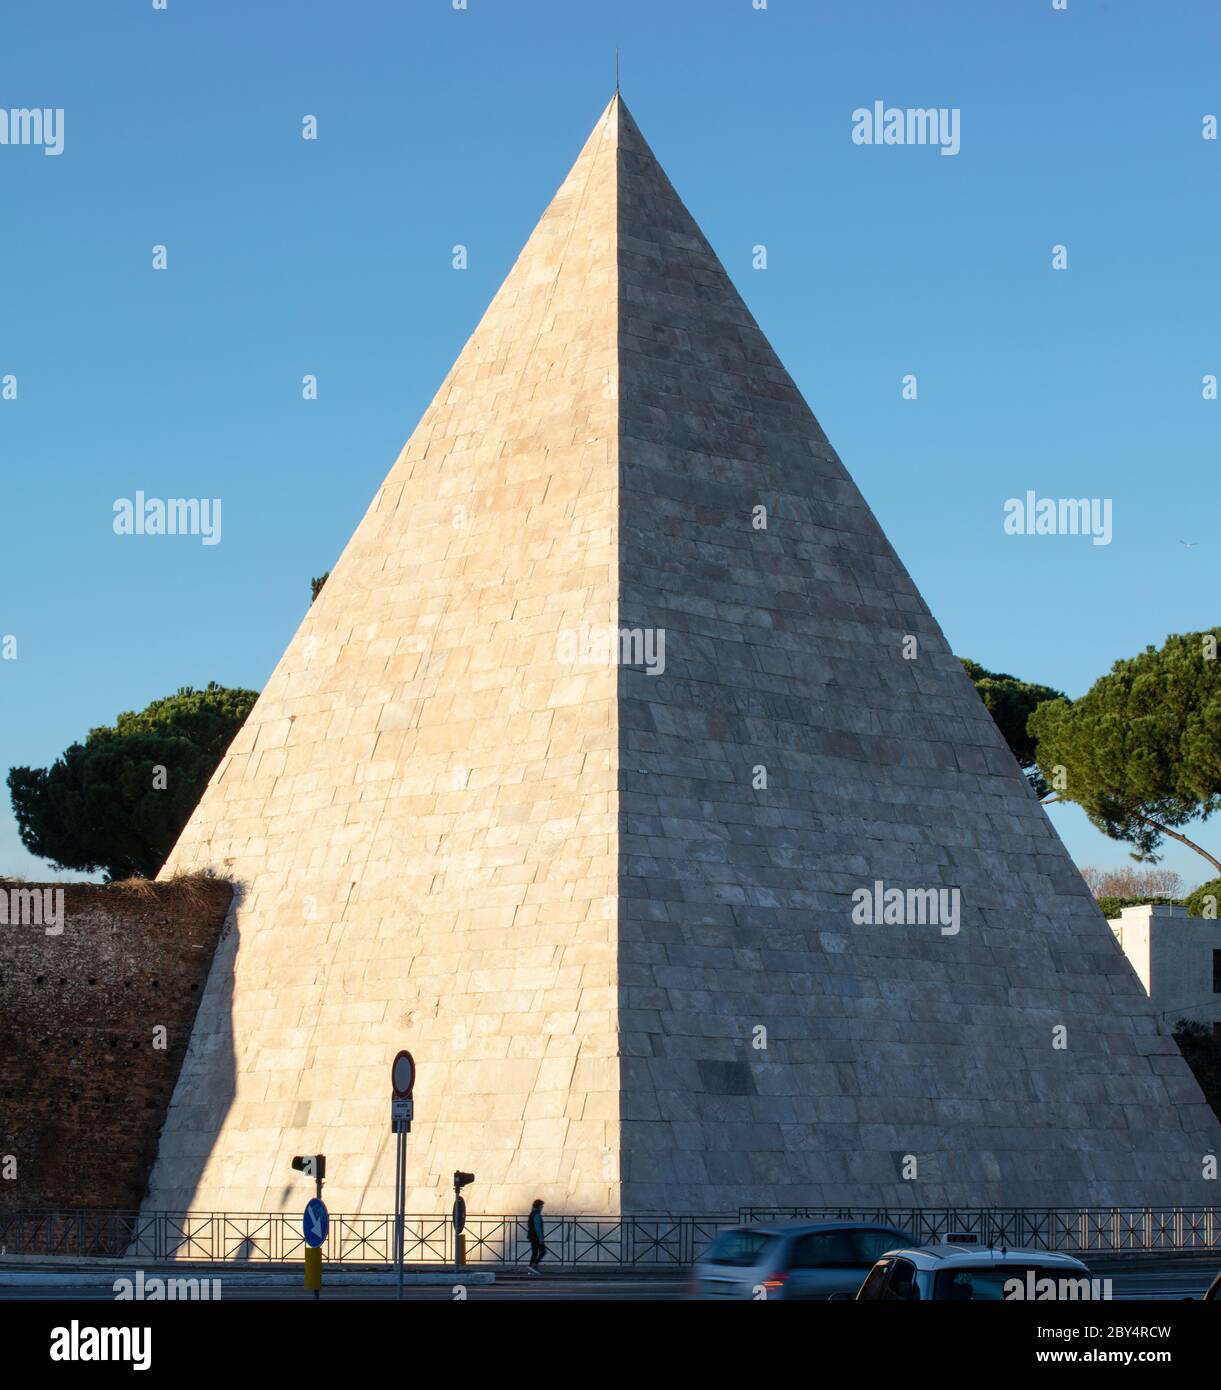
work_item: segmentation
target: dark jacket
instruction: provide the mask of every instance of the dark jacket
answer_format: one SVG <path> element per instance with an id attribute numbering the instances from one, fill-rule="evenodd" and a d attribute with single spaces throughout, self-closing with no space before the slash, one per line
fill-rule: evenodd
<path id="1" fill-rule="evenodd" d="M 535 1209 L 530 1212 L 528 1220 L 528 1231 L 531 1240 L 540 1243 L 544 1243 L 543 1219 L 541 1210 Z"/>

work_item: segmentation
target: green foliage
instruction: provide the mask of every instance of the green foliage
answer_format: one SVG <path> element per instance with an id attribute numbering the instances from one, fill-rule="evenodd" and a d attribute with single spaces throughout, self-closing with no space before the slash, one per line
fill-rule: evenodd
<path id="1" fill-rule="evenodd" d="M 120 713 L 114 725 L 92 729 L 83 744 L 75 743 L 49 768 L 13 767 L 8 774 L 8 784 L 22 842 L 31 853 L 49 860 L 58 868 L 87 872 L 104 871 L 110 879 L 157 873 L 202 794 L 211 775 L 257 698 L 257 691 L 224 688 L 212 682 L 201 692 L 186 687 L 138 712 Z M 164 786 L 160 788 L 156 768 L 164 768 Z"/>
<path id="2" fill-rule="evenodd" d="M 330 571 L 326 571 L 323 575 L 311 578 L 311 604 L 317 599 L 329 576 Z"/>
<path id="3" fill-rule="evenodd" d="M 1208 917 L 1221 919 L 1221 877 L 1207 881 L 1199 886 L 1183 900 L 1190 917 Z"/>
<path id="4" fill-rule="evenodd" d="M 1046 686 L 1022 681 L 1011 675 L 987 671 L 969 658 L 960 658 L 977 691 L 1013 754 L 1039 797 L 1045 796 L 1049 789 L 1040 777 L 1036 761 L 1036 742 L 1028 730 L 1028 722 L 1035 709 L 1045 702 L 1064 699 L 1062 693 Z"/>
<path id="5" fill-rule="evenodd" d="M 1181 1017 L 1176 1022 L 1173 1029 L 1173 1035 L 1181 1046 L 1184 1042 L 1199 1044 L 1209 1043 L 1212 1039 L 1212 1033 L 1210 1028 L 1200 1021 Z"/>
<path id="6" fill-rule="evenodd" d="M 1111 896 L 1102 896 L 1095 898 L 1106 919 L 1118 918 L 1125 907 L 1147 904 L 1171 905 L 1182 906 L 1184 900 L 1160 896 L 1144 895 L 1127 897 Z"/>
<path id="7" fill-rule="evenodd" d="M 204 756 L 218 763 L 256 701 L 258 693 L 250 690 L 224 688 L 212 681 L 202 692 L 188 687 L 180 688 L 175 695 L 154 701 L 139 713 L 126 712 L 119 715 L 113 730 L 104 727 L 91 731 L 89 737 L 114 733 L 125 737 L 141 734 L 159 735 L 184 739 L 196 746 Z"/>
<path id="8" fill-rule="evenodd" d="M 1146 893 L 1127 896 L 1096 894 L 1096 900 L 1105 917 L 1109 919 L 1118 917 L 1124 908 L 1144 904 L 1161 904 L 1185 907 L 1191 917 L 1221 917 L 1221 879 L 1213 879 L 1202 884 L 1186 897 Z"/>
<path id="9" fill-rule="evenodd" d="M 1221 673 L 1215 652 L 1221 629 L 1209 632 L 1171 636 L 1160 650 L 1150 647 L 1135 658 L 1119 661 L 1076 702 L 1061 698 L 1040 705 L 1031 716 L 1029 730 L 1037 744 L 1037 764 L 1044 778 L 1052 779 L 1055 767 L 1065 768 L 1066 784 L 1058 797 L 1080 804 L 1093 824 L 1111 838 L 1132 844 L 1136 860 L 1156 862 L 1164 835 L 1198 817 L 1205 820 L 1221 806 Z"/>

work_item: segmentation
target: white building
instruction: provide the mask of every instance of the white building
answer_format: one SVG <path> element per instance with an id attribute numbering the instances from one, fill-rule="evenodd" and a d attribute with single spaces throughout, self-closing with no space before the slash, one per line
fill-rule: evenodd
<path id="1" fill-rule="evenodd" d="M 1215 1037 L 1221 1037 L 1221 920 L 1189 917 L 1185 907 L 1145 904 L 1124 908 L 1119 918 L 1109 920 L 1109 925 L 1137 973 L 1159 1015 L 1162 1032 L 1171 1032 L 1179 1018 L 1192 1019 L 1211 1027 Z"/>

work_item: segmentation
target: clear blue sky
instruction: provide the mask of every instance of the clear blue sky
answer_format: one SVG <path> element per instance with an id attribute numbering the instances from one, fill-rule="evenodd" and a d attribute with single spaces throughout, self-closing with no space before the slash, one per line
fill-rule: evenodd
<path id="1" fill-rule="evenodd" d="M 1080 694 L 1115 660 L 1175 632 L 1217 624 L 1220 403 L 1201 399 L 1201 376 L 1221 372 L 1221 145 L 1201 139 L 1202 116 L 1221 112 L 1221 8 L 1210 0 L 1158 5 L 1104 0 L 952 0 L 771 0 L 765 12 L 742 0 L 473 0 L 460 12 L 447 0 L 170 0 L 162 13 L 147 0 L 10 0 L 0 21 L 0 107 L 64 107 L 64 154 L 0 145 L 0 375 L 17 374 L 19 399 L 0 402 L 0 632 L 18 637 L 18 660 L 0 663 L 0 766 L 47 763 L 87 729 L 185 684 L 262 685 L 308 605 L 308 578 L 329 568 L 608 99 L 620 47 L 625 97 L 658 155 L 823 423 L 960 655 Z M 116 538 L 111 507 L 140 488 L 150 496 L 222 497 L 223 541 Z M 1114 541 L 1003 536 L 1002 503 L 1026 493 L 1113 498 Z M 850 113 L 879 99 L 892 106 L 959 107 L 962 152 L 854 146 Z M 1069 808 L 1053 815 L 1079 863 L 1124 864 L 1127 856 Z M 5 793 L 0 821 L 0 872 L 45 873 L 19 845 Z M 1166 859 L 1195 883 L 1207 866 L 1177 847 Z M 919 400 L 900 400 L 900 376 L 918 374 Z M 454 243 L 470 247 L 469 271 L 450 268 Z M 318 374 L 320 400 L 301 400 L 304 373 Z M 169 271 L 149 268 L 154 243 L 168 246 Z M 1050 270 L 1054 243 L 1068 246 L 1069 270 Z M 301 140 L 303 115 L 318 116 L 318 142 Z M 750 269 L 754 244 L 768 246 L 769 269 Z"/>

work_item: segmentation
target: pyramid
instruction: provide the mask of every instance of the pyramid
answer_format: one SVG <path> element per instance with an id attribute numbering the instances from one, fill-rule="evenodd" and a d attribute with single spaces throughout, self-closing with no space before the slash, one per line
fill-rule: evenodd
<path id="1" fill-rule="evenodd" d="M 750 1205 L 1123 1205 L 1211 1202 L 1201 1163 L 1221 1136 L 1172 1038 L 1160 1035 L 1141 988 L 1046 816 L 863 498 L 616 95 L 386 479 L 209 785 L 162 873 L 210 868 L 236 882 L 241 900 L 214 963 L 151 1175 L 147 1209 L 295 1211 L 310 1188 L 288 1168 L 293 1153 L 326 1152 L 331 1210 L 378 1213 L 394 1208 L 387 1069 L 401 1046 L 416 1057 L 415 1124 L 408 1142 L 408 1211 L 447 1211 L 452 1170 L 476 1172 L 472 1211 L 514 1213 L 541 1195 L 554 1213 L 720 1213 Z M 871 909 L 897 888 L 908 922 Z M 960 905 L 933 925 L 911 904 Z"/>

